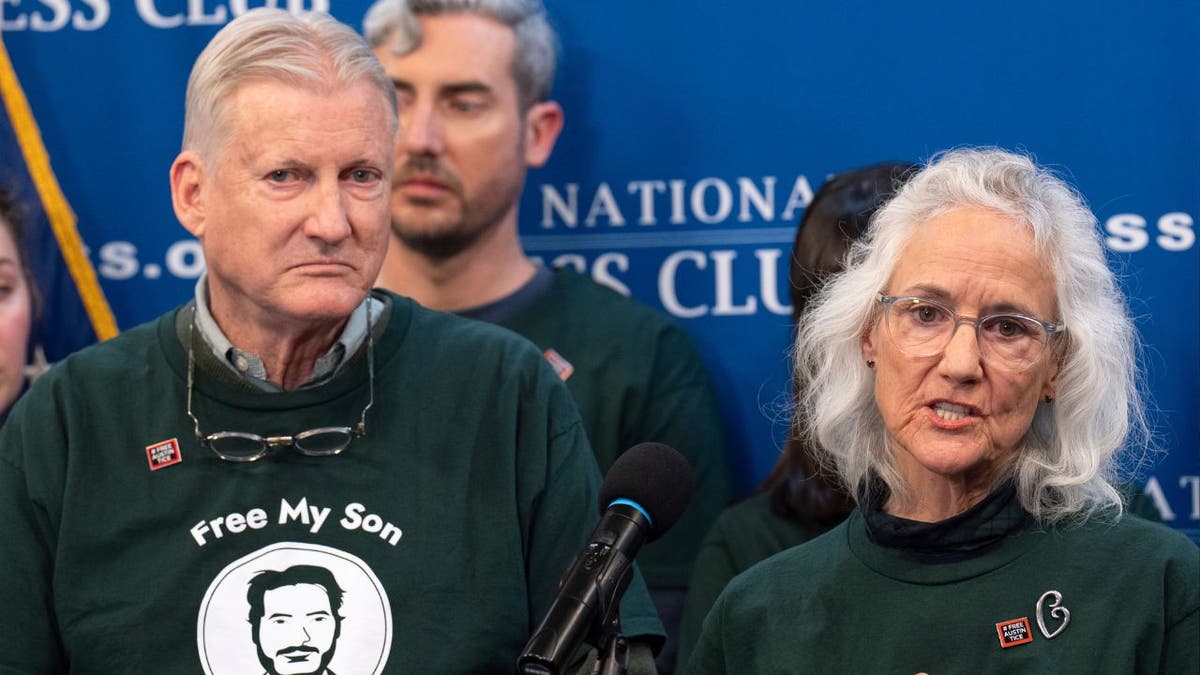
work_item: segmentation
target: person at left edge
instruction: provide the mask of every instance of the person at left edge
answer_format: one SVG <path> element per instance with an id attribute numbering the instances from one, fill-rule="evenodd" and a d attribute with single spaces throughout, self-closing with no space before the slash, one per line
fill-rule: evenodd
<path id="1" fill-rule="evenodd" d="M 4 188 L 0 188 L 0 425 L 4 422 L 11 405 L 24 390 L 26 377 L 26 360 L 32 324 L 38 310 L 39 296 L 24 252 L 24 230 L 18 202 Z"/>
<path id="2" fill-rule="evenodd" d="M 384 256 L 396 115 L 392 85 L 360 36 L 327 16 L 255 9 L 226 25 L 200 55 L 189 80 L 183 149 L 170 169 L 172 196 L 178 219 L 201 241 L 208 266 L 193 301 L 111 341 L 80 351 L 53 367 L 15 407 L 0 437 L 0 673 L 255 673 L 263 670 L 252 629 L 251 581 L 300 566 L 327 569 L 342 596 L 321 611 L 337 612 L 337 646 L 327 664 L 297 651 L 277 662 L 287 672 L 511 673 L 521 648 L 555 597 L 557 582 L 595 523 L 599 473 L 568 392 L 531 344 L 491 326 L 421 309 L 405 298 L 370 290 Z M 624 598 L 625 634 L 655 640 L 662 632 L 640 578 Z M 273 609 L 258 627 L 285 651 L 283 625 L 294 612 Z"/>

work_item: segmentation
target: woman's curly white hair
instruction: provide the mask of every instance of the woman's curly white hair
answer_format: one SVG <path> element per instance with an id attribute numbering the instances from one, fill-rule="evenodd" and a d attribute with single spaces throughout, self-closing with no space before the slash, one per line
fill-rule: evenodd
<path id="1" fill-rule="evenodd" d="M 1023 507 L 1044 525 L 1109 509 L 1119 518 L 1123 506 L 1117 489 L 1117 454 L 1125 449 L 1145 454 L 1151 442 L 1140 386 L 1138 363 L 1139 341 L 1114 275 L 1106 263 L 1096 219 L 1076 190 L 1028 157 L 993 148 L 951 150 L 934 157 L 923 170 L 911 178 L 875 216 L 867 236 L 850 251 L 846 269 L 820 291 L 800 325 L 795 346 L 797 377 L 801 385 L 797 414 L 800 432 L 823 450 L 824 460 L 854 493 L 869 485 L 872 475 L 881 479 L 895 496 L 908 496 L 894 465 L 886 431 L 875 400 L 873 373 L 862 364 L 861 339 L 879 316 L 874 295 L 885 286 L 914 227 L 951 210 L 968 207 L 988 209 L 1026 223 L 1033 234 L 1036 248 L 1053 271 L 1060 317 L 1068 328 L 1049 357 L 1061 359 L 1054 403 L 1041 403 L 1009 469 L 996 480 L 1014 480 Z"/>

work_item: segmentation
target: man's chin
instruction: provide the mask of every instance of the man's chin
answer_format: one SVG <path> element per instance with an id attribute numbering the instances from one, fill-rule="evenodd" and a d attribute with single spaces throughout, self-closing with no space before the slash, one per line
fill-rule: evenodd
<path id="1" fill-rule="evenodd" d="M 468 230 L 464 228 L 447 228 L 435 231 L 430 230 L 414 231 L 410 228 L 394 225 L 393 230 L 397 239 L 407 248 L 427 258 L 441 260 L 452 258 L 471 247 L 480 237 L 483 230 Z"/>
<path id="2" fill-rule="evenodd" d="M 355 307 L 360 305 L 372 287 L 362 279 L 307 279 L 293 285 L 280 303 L 283 310 L 298 316 L 315 318 L 332 317 L 346 317 Z"/>

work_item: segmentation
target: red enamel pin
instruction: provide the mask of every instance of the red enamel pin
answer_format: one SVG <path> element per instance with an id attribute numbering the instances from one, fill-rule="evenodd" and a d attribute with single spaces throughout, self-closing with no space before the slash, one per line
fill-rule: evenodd
<path id="1" fill-rule="evenodd" d="M 544 357 L 562 381 L 566 381 L 571 375 L 574 369 L 572 364 L 554 349 L 547 349 L 544 353 Z"/>
<path id="2" fill-rule="evenodd" d="M 150 470 L 154 471 L 181 462 L 182 458 L 179 445 L 177 439 L 174 438 L 145 447 Z"/>
<path id="3" fill-rule="evenodd" d="M 1032 642 L 1033 638 L 1030 624 L 1026 616 L 1020 618 L 1002 622 L 995 624 L 1001 646 L 1005 649 L 1011 647 L 1027 643 Z"/>

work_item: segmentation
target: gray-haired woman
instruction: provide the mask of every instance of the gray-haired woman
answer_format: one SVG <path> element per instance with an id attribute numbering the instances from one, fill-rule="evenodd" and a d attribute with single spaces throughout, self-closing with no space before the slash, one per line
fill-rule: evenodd
<path id="1" fill-rule="evenodd" d="M 879 213 L 844 273 L 823 289 L 804 321 L 796 343 L 804 431 L 860 503 L 847 522 L 817 540 L 775 556 L 732 581 L 709 615 L 688 670 L 693 673 L 928 672 L 1200 673 L 1200 549 L 1168 528 L 1123 515 L 1120 496 L 1113 486 L 1118 452 L 1144 450 L 1148 435 L 1137 383 L 1136 336 L 1099 241 L 1096 220 L 1077 193 L 1023 156 L 988 148 L 946 152 L 908 182 Z"/>

